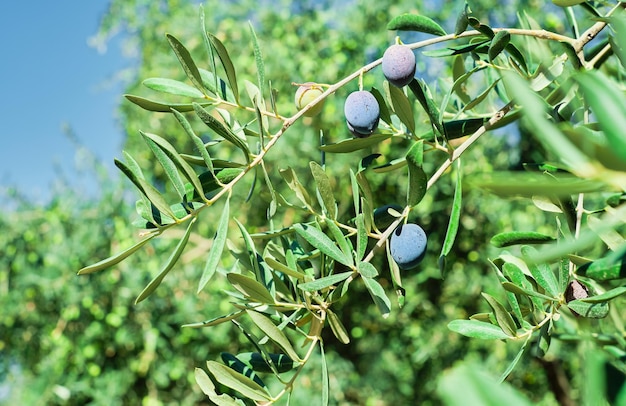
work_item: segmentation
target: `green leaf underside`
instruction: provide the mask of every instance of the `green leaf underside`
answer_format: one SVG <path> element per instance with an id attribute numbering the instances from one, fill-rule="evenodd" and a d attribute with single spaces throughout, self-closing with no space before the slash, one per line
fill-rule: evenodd
<path id="1" fill-rule="evenodd" d="M 320 250 L 324 254 L 342 264 L 348 266 L 352 265 L 352 259 L 346 256 L 329 237 L 316 227 L 310 226 L 303 224 L 296 224 L 294 228 L 298 234 L 302 237 L 314 247 Z"/>
<path id="2" fill-rule="evenodd" d="M 559 283 L 554 273 L 547 264 L 535 264 L 531 263 L 533 258 L 537 258 L 538 254 L 534 248 L 527 246 L 523 246 L 521 250 L 524 257 L 528 265 L 530 272 L 537 283 L 550 295 L 555 298 L 559 296 Z"/>
<path id="3" fill-rule="evenodd" d="M 298 288 L 305 291 L 313 291 L 320 290 L 339 283 L 349 278 L 354 273 L 351 271 L 331 275 L 308 282 L 298 284 Z"/>
<path id="4" fill-rule="evenodd" d="M 226 73 L 226 76 L 231 89 L 237 103 L 239 103 L 238 85 L 237 84 L 235 69 L 231 59 L 226 48 L 220 40 L 214 35 L 210 33 L 207 33 L 208 37 L 218 56 Z"/>
<path id="5" fill-rule="evenodd" d="M 492 324 L 484 322 L 472 320 L 453 320 L 448 324 L 448 328 L 453 331 L 468 337 L 483 339 L 505 339 L 510 338 L 501 328 Z"/>
<path id="6" fill-rule="evenodd" d="M 456 165 L 456 183 L 451 212 L 444 242 L 441 253 L 441 256 L 447 256 L 450 252 L 455 241 L 458 230 L 462 205 L 462 181 L 461 160 L 457 158 Z"/>
<path id="7" fill-rule="evenodd" d="M 160 235 L 160 232 L 154 232 L 147 237 L 139 241 L 130 247 L 112 256 L 100 261 L 96 263 L 85 267 L 78 271 L 78 275 L 83 275 L 93 273 L 108 268 L 117 264 L 125 259 L 137 251 L 144 246 L 144 245 L 157 236 Z"/>
<path id="8" fill-rule="evenodd" d="M 407 203 L 410 206 L 415 206 L 422 200 L 426 193 L 427 189 L 427 184 L 428 178 L 422 166 L 423 162 L 423 140 L 420 140 L 413 145 L 406 154 L 406 161 L 408 168 L 408 172 L 409 180 L 408 184 Z"/>
<path id="9" fill-rule="evenodd" d="M 239 291 L 248 297 L 261 303 L 274 303 L 274 299 L 265 286 L 256 280 L 237 273 L 228 273 L 227 276 L 228 281 Z"/>
<path id="10" fill-rule="evenodd" d="M 200 388 L 209 398 L 214 403 L 219 406 L 238 406 L 239 404 L 230 396 L 226 394 L 222 394 L 218 395 L 216 391 L 215 385 L 206 372 L 200 368 L 195 368 L 194 373 L 195 378 L 196 382 Z"/>
<path id="11" fill-rule="evenodd" d="M 609 306 L 607 302 L 597 303 L 589 303 L 578 300 L 574 300 L 567 303 L 567 307 L 584 317 L 591 318 L 603 318 L 607 316 L 609 312 Z"/>
<path id="12" fill-rule="evenodd" d="M 505 309 L 503 305 L 498 302 L 495 298 L 483 292 L 482 295 L 488 303 L 492 309 L 494 313 L 499 326 L 504 332 L 507 336 L 514 337 L 516 336 L 516 327 L 514 322 L 509 312 Z"/>
<path id="13" fill-rule="evenodd" d="M 375 279 L 367 277 L 362 277 L 363 280 L 378 309 L 384 318 L 388 317 L 390 311 L 391 305 L 390 301 L 385 292 L 383 288 Z"/>
<path id="14" fill-rule="evenodd" d="M 207 361 L 207 367 L 209 371 L 215 378 L 218 382 L 240 393 L 250 399 L 261 402 L 267 401 L 271 399 L 270 394 L 265 389 L 249 378 L 220 363 L 213 361 Z"/>
<path id="15" fill-rule="evenodd" d="M 267 317 L 260 313 L 252 310 L 247 310 L 248 315 L 257 327 L 282 349 L 292 360 L 298 360 L 300 359 L 290 342 L 283 332 Z"/>
<path id="16" fill-rule="evenodd" d="M 166 37 L 172 49 L 176 55 L 187 76 L 197 89 L 202 90 L 204 89 L 199 71 L 188 50 L 184 47 L 180 41 L 170 34 L 166 34 Z"/>
<path id="17" fill-rule="evenodd" d="M 615 298 L 625 293 L 626 293 L 626 287 L 622 286 L 623 287 L 618 287 L 610 290 L 602 294 L 588 297 L 580 300 L 581 302 L 590 303 L 601 303 L 606 302 Z"/>
<path id="18" fill-rule="evenodd" d="M 131 102 L 148 111 L 155 112 L 162 112 L 169 113 L 172 109 L 176 110 L 180 112 L 189 112 L 194 110 L 193 103 L 169 103 L 156 101 L 146 98 L 129 94 L 125 94 L 124 97 Z M 208 102 L 204 102 L 202 103 L 198 103 L 202 106 L 209 106 L 214 103 Z"/>
<path id="19" fill-rule="evenodd" d="M 445 30 L 438 24 L 430 18 L 420 15 L 405 13 L 394 18 L 387 24 L 387 30 L 416 31 L 439 36 L 446 35 Z"/>
<path id="20" fill-rule="evenodd" d="M 536 232 L 512 231 L 514 232 L 506 232 L 497 234 L 490 240 L 491 244 L 499 248 L 515 245 L 526 244 L 542 244 L 554 242 L 556 239 L 550 236 Z"/>
<path id="21" fill-rule="evenodd" d="M 196 98 L 202 98 L 205 96 L 199 90 L 183 82 L 176 80 L 164 78 L 148 78 L 141 83 L 152 90 L 175 95 Z"/>
<path id="22" fill-rule="evenodd" d="M 331 219 L 335 219 L 337 214 L 336 209 L 336 203 L 331 183 L 329 178 L 324 169 L 320 165 L 313 161 L 310 161 L 310 169 L 316 183 L 317 188 L 328 217 Z"/>
<path id="23" fill-rule="evenodd" d="M 165 277 L 171 270 L 177 262 L 185 248 L 189 239 L 190 234 L 196 219 L 194 217 L 189 223 L 182 238 L 180 240 L 169 258 L 159 273 L 144 289 L 135 300 L 135 305 L 146 299 L 148 296 L 152 294 L 161 283 Z"/>

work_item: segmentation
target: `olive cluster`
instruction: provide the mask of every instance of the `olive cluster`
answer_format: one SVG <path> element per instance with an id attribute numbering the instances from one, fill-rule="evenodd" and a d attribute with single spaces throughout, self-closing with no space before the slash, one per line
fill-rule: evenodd
<path id="1" fill-rule="evenodd" d="M 348 128 L 353 135 L 357 137 L 366 137 L 372 134 L 377 128 L 380 116 L 380 108 L 376 99 L 370 92 L 361 90 L 352 93 L 346 98 L 344 106 L 344 112 Z M 416 70 L 416 60 L 413 51 L 408 46 L 396 44 L 391 46 L 384 52 L 382 60 L 382 70 L 385 77 L 391 84 L 397 87 L 404 87 L 412 81 Z"/>
<path id="2" fill-rule="evenodd" d="M 414 269 L 423 259 L 426 253 L 427 243 L 427 236 L 423 229 L 417 224 L 409 223 L 400 225 L 394 230 L 389 239 L 390 254 L 401 270 L 407 270 Z M 370 136 L 378 127 L 380 116 L 380 107 L 377 99 L 370 91 L 360 90 L 349 94 L 344 103 L 344 113 L 348 130 L 356 137 L 361 138 Z M 416 70 L 416 59 L 412 49 L 404 45 L 396 44 L 391 46 L 383 53 L 382 64 L 382 70 L 385 77 L 390 84 L 397 87 L 403 87 L 407 85 L 413 80 Z M 299 87 L 296 93 L 295 100 L 297 107 L 301 109 L 320 96 L 323 92 L 322 88 L 315 83 L 307 82 Z M 387 212 L 389 208 L 399 212 L 402 208 L 396 205 L 389 205 L 378 209 L 373 213 L 377 227 L 387 228 L 396 219 Z M 303 113 L 308 116 L 313 116 L 320 113 L 324 100 Z"/>

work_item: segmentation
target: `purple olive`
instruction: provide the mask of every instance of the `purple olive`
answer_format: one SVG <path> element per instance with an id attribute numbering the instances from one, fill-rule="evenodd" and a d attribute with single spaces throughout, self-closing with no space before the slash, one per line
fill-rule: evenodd
<path id="1" fill-rule="evenodd" d="M 365 91 L 355 91 L 346 98 L 344 106 L 344 112 L 348 128 L 356 137 L 362 138 L 371 135 L 377 128 L 380 116 L 380 108 L 378 102 L 371 92 Z"/>
<path id="2" fill-rule="evenodd" d="M 385 77 L 390 83 L 397 87 L 401 87 L 405 86 L 411 82 L 415 74 L 416 68 L 416 62 L 415 55 L 411 49 L 404 45 L 396 45 L 389 46 L 383 55 L 382 62 L 382 70 Z"/>

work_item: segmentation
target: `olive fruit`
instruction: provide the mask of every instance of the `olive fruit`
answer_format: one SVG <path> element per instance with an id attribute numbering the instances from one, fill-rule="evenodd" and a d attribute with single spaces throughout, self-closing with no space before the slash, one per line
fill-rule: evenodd
<path id="1" fill-rule="evenodd" d="M 416 62 L 415 55 L 411 49 L 404 45 L 395 44 L 389 47 L 384 53 L 382 59 L 382 70 L 385 77 L 390 83 L 397 87 L 403 87 L 410 83 L 413 79 L 416 69 Z"/>
<path id="2" fill-rule="evenodd" d="M 346 98 L 344 106 L 344 112 L 348 128 L 354 136 L 361 138 L 371 135 L 377 128 L 380 116 L 380 108 L 377 100 L 372 93 L 365 91 L 354 91 Z"/>
<path id="3" fill-rule="evenodd" d="M 378 208 L 374 210 L 373 215 L 374 223 L 378 229 L 385 229 L 391 225 L 397 218 L 388 212 L 388 209 L 392 209 L 400 213 L 403 211 L 403 207 L 397 204 L 390 204 Z"/>
<path id="4" fill-rule="evenodd" d="M 391 256 L 401 270 L 409 270 L 415 268 L 425 257 L 427 245 L 427 236 L 423 229 L 417 224 L 408 223 L 408 224 L 399 225 L 392 233 L 389 240 Z"/>
<path id="5" fill-rule="evenodd" d="M 307 82 L 300 85 L 297 90 L 295 94 L 295 103 L 298 110 L 302 109 L 318 97 L 324 92 L 323 88 L 319 84 L 312 82 Z M 325 98 L 304 113 L 305 116 L 312 117 L 317 115 L 321 112 L 325 102 Z"/>

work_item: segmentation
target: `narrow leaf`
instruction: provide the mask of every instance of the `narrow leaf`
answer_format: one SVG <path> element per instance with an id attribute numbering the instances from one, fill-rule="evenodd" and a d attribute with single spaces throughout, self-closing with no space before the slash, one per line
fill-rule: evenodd
<path id="1" fill-rule="evenodd" d="M 325 223 L 333 238 L 343 253 L 345 258 L 349 260 L 350 266 L 354 265 L 352 258 L 353 246 L 350 240 L 345 236 L 341 230 L 333 220 L 327 219 Z"/>
<path id="2" fill-rule="evenodd" d="M 181 125 L 188 136 L 194 145 L 195 149 L 199 152 L 205 164 L 209 171 L 214 172 L 213 163 L 206 147 L 201 138 L 196 135 L 191 126 L 189 122 L 182 113 L 172 109 L 172 113 Z"/>
<path id="3" fill-rule="evenodd" d="M 615 298 L 625 293 L 626 293 L 626 287 L 623 286 L 621 287 L 614 288 L 599 295 L 591 296 L 580 300 L 581 302 L 592 303 L 601 303 L 606 302 Z"/>
<path id="4" fill-rule="evenodd" d="M 393 134 L 385 133 L 376 133 L 369 137 L 361 138 L 351 138 L 345 139 L 336 143 L 321 145 L 320 150 L 331 153 L 350 153 L 376 145 L 387 139 L 391 138 Z"/>
<path id="5" fill-rule="evenodd" d="M 273 269 L 282 273 L 286 275 L 291 276 L 299 280 L 304 280 L 305 276 L 306 275 L 284 264 L 269 256 L 266 256 L 264 259 L 269 266 Z"/>
<path id="6" fill-rule="evenodd" d="M 238 84 L 237 86 L 236 74 L 234 66 L 226 48 L 220 40 L 214 35 L 210 33 L 207 33 L 210 41 L 218 55 L 226 74 L 227 79 L 234 96 L 237 103 L 239 103 Z"/>
<path id="7" fill-rule="evenodd" d="M 143 85 L 153 90 L 165 93 L 181 96 L 196 98 L 203 98 L 204 94 L 194 87 L 187 85 L 186 83 L 171 79 L 163 78 L 147 78 L 142 83 Z"/>
<path id="8" fill-rule="evenodd" d="M 405 13 L 392 19 L 387 25 L 387 29 L 390 30 L 416 31 L 439 36 L 446 35 L 446 33 L 441 26 L 431 19 L 425 16 Z"/>
<path id="9" fill-rule="evenodd" d="M 243 151 L 248 161 L 250 152 L 247 142 L 235 134 L 231 129 L 226 127 L 219 121 L 215 118 L 205 109 L 200 105 L 196 103 L 193 103 L 193 108 L 200 119 L 209 127 L 219 135 Z"/>
<path id="10" fill-rule="evenodd" d="M 247 310 L 248 315 L 257 327 L 282 349 L 292 360 L 300 360 L 300 359 L 290 342 L 283 332 L 267 317 L 260 313 L 252 310 Z"/>
<path id="11" fill-rule="evenodd" d="M 252 22 L 249 22 L 249 26 L 252 42 L 255 59 L 256 66 L 257 70 L 257 80 L 261 95 L 264 93 L 265 81 L 265 70 L 264 63 L 261 50 L 258 41 Z"/>
<path id="12" fill-rule="evenodd" d="M 140 131 L 140 132 L 146 143 L 162 167 L 165 173 L 177 192 L 181 201 L 185 199 L 186 192 L 184 184 L 176 166 L 172 159 L 155 142 L 153 138 L 149 136 L 145 133 Z"/>
<path id="13" fill-rule="evenodd" d="M 203 370 L 199 368 L 195 368 L 194 373 L 195 378 L 196 382 L 200 388 L 209 398 L 212 402 L 218 406 L 238 406 L 239 404 L 230 396 L 226 394 L 222 394 L 218 395 L 216 391 L 215 386 L 210 378 L 207 373 Z"/>
<path id="14" fill-rule="evenodd" d="M 506 30 L 501 30 L 496 33 L 492 39 L 488 51 L 488 55 L 491 62 L 506 48 L 510 41 L 510 33 Z"/>
<path id="15" fill-rule="evenodd" d="M 428 178 L 422 166 L 423 162 L 423 140 L 419 140 L 410 148 L 406 155 L 406 160 L 408 168 L 408 180 L 407 203 L 408 206 L 415 206 L 422 200 L 426 193 L 427 189 L 427 184 Z"/>
<path id="16" fill-rule="evenodd" d="M 167 39 L 172 49 L 176 55 L 187 76 L 197 89 L 203 92 L 204 90 L 201 77 L 197 67 L 190 54 L 188 50 L 184 47 L 180 41 L 170 34 L 166 34 Z"/>
<path id="17" fill-rule="evenodd" d="M 433 126 L 440 134 L 444 135 L 444 129 L 440 121 L 440 113 L 425 82 L 422 80 L 414 80 L 409 83 L 409 88 L 413 93 L 420 103 L 427 114 Z"/>
<path id="18" fill-rule="evenodd" d="M 388 317 L 390 312 L 391 304 L 389 299 L 384 291 L 383 287 L 374 279 L 366 277 L 362 277 L 363 280 L 378 309 L 384 318 Z"/>
<path id="19" fill-rule="evenodd" d="M 352 258 L 345 255 L 329 237 L 316 227 L 310 226 L 303 224 L 296 224 L 294 227 L 297 233 L 313 246 L 318 249 L 324 254 L 342 264 L 348 266 L 352 266 Z"/>
<path id="20" fill-rule="evenodd" d="M 499 326 L 508 336 L 513 337 L 517 336 L 515 324 L 509 312 L 505 309 L 503 305 L 498 302 L 495 298 L 483 292 L 482 295 L 488 303 L 492 309 L 494 313 Z"/>
<path id="21" fill-rule="evenodd" d="M 240 393 L 248 398 L 258 402 L 265 402 L 271 400 L 271 396 L 265 389 L 249 378 L 220 363 L 213 361 L 207 361 L 207 367 L 209 371 L 215 378 L 218 382 Z"/>
<path id="22" fill-rule="evenodd" d="M 216 232 L 203 273 L 202 274 L 197 291 L 198 294 L 203 289 L 214 274 L 219 263 L 226 241 L 228 229 L 228 224 L 230 216 L 229 209 L 229 199 L 227 199 L 224 206 Z"/>
<path id="23" fill-rule="evenodd" d="M 190 328 L 194 328 L 209 327 L 224 323 L 235 319 L 239 317 L 243 314 L 243 310 L 226 315 L 217 317 L 206 321 L 187 324 L 183 325 L 182 327 Z"/>
<path id="24" fill-rule="evenodd" d="M 364 216 L 362 213 L 359 213 L 356 218 L 355 222 L 357 227 L 357 254 L 356 259 L 361 260 L 364 256 L 367 249 L 368 239 L 368 233 L 365 227 Z"/>
<path id="25" fill-rule="evenodd" d="M 227 278 L 231 285 L 246 296 L 260 303 L 267 303 L 272 304 L 274 303 L 274 299 L 270 293 L 264 285 L 257 281 L 244 275 L 231 272 L 227 274 Z"/>
<path id="26" fill-rule="evenodd" d="M 391 85 L 386 81 L 384 85 L 384 88 L 388 96 L 392 109 L 411 134 L 415 134 L 415 120 L 412 106 L 407 97 L 401 89 L 395 86 Z"/>
<path id="27" fill-rule="evenodd" d="M 357 268 L 359 273 L 364 277 L 369 278 L 373 278 L 377 276 L 378 276 L 378 272 L 374 266 L 371 263 L 367 262 L 359 262 Z"/>
<path id="28" fill-rule="evenodd" d="M 514 231 L 512 232 L 506 232 L 495 235 L 490 241 L 491 244 L 499 248 L 515 245 L 526 244 L 540 244 L 551 243 L 557 240 L 552 237 L 541 233 L 535 232 Z"/>
<path id="29" fill-rule="evenodd" d="M 483 339 L 505 339 L 510 338 L 501 328 L 492 324 L 474 320 L 453 320 L 448 324 L 448 328 L 453 331 L 468 337 Z"/>
<path id="30" fill-rule="evenodd" d="M 115 164 L 135 185 L 158 210 L 173 219 L 177 218 L 176 217 L 168 204 L 163 197 L 154 187 L 141 177 L 137 177 L 130 169 L 128 166 L 121 161 L 114 159 Z"/>
<path id="31" fill-rule="evenodd" d="M 527 346 L 532 336 L 529 336 L 524 342 L 522 346 L 513 360 L 502 374 L 499 379 L 500 384 L 504 382 L 509 375 L 517 365 L 526 351 Z"/>
<path id="32" fill-rule="evenodd" d="M 533 264 L 529 264 L 529 269 L 534 279 L 547 293 L 553 297 L 558 297 L 560 293 L 558 281 L 555 275 L 548 265 L 544 264 Z M 538 256 L 537 251 L 533 248 L 525 245 L 521 250 L 524 257 L 527 263 L 532 262 L 532 260 Z"/>
<path id="33" fill-rule="evenodd" d="M 350 339 L 347 332 L 345 327 L 337 315 L 329 309 L 326 309 L 327 319 L 332 331 L 335 336 L 341 343 L 346 344 L 350 343 Z"/>
<path id="34" fill-rule="evenodd" d="M 187 112 L 195 110 L 191 103 L 170 103 L 160 102 L 138 96 L 131 95 L 129 94 L 125 94 L 124 97 L 131 102 L 148 111 L 155 112 L 162 112 L 169 113 L 172 109 L 176 110 L 180 112 Z M 202 106 L 207 106 L 213 103 L 201 103 Z"/>
<path id="35" fill-rule="evenodd" d="M 335 219 L 337 215 L 336 205 L 337 205 L 334 195 L 332 186 L 329 177 L 321 166 L 312 160 L 309 164 L 311 172 L 315 181 L 323 207 L 327 216 L 331 221 Z"/>
<path id="36" fill-rule="evenodd" d="M 339 283 L 349 278 L 354 273 L 351 271 L 341 273 L 332 275 L 314 280 L 309 282 L 303 283 L 298 284 L 298 288 L 302 290 L 307 291 L 314 292 L 312 291 L 320 290 Z"/>
<path id="37" fill-rule="evenodd" d="M 593 318 L 597 319 L 606 317 L 609 312 L 609 304 L 606 302 L 596 303 L 592 303 L 584 302 L 580 300 L 574 300 L 567 303 L 567 307 L 582 317 Z"/>
<path id="38" fill-rule="evenodd" d="M 157 231 L 150 234 L 145 238 L 139 241 L 130 247 L 110 257 L 100 261 L 94 264 L 87 266 L 83 268 L 78 271 L 78 275 L 83 275 L 93 273 L 107 268 L 117 264 L 125 259 L 137 251 L 153 238 L 161 234 L 161 233 Z"/>
<path id="39" fill-rule="evenodd" d="M 445 238 L 442 249 L 441 256 L 447 256 L 451 250 L 455 240 L 459 225 L 461 208 L 462 208 L 462 175 L 460 159 L 457 159 L 457 167 L 455 191 L 453 199 L 452 207 Z"/>
<path id="40" fill-rule="evenodd" d="M 576 81 L 578 82 L 586 102 L 589 104 L 599 123 L 613 151 L 620 156 L 623 161 L 626 161 L 626 137 L 624 133 L 626 126 L 626 98 L 618 84 L 607 77 L 601 71 L 586 71 L 575 76 Z"/>
<path id="41" fill-rule="evenodd" d="M 136 305 L 145 299 L 156 290 L 166 276 L 174 266 L 186 247 L 193 226 L 197 218 L 195 216 L 189 223 L 183 236 L 178 243 L 171 255 L 166 262 L 163 268 L 159 273 L 144 289 L 135 300 Z"/>
<path id="42" fill-rule="evenodd" d="M 329 406 L 329 391 L 330 393 L 329 386 L 330 386 L 328 369 L 323 343 L 322 341 L 319 341 L 320 347 L 320 351 L 322 374 L 322 399 L 321 406 Z"/>

